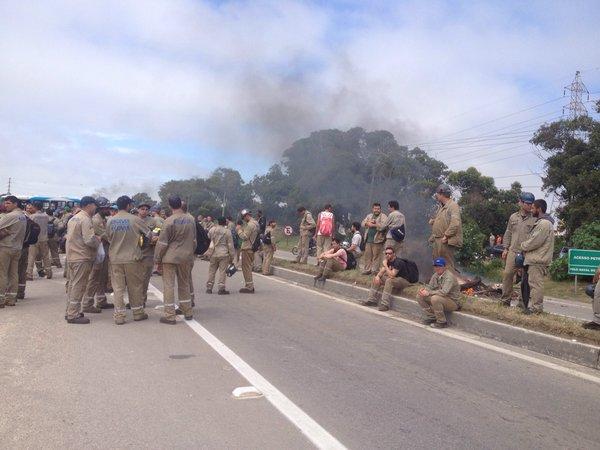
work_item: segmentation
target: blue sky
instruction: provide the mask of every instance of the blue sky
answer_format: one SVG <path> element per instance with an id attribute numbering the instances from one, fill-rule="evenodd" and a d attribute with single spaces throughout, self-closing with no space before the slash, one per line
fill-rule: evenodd
<path id="1" fill-rule="evenodd" d="M 235 167 L 247 180 L 266 171 L 292 142 L 318 129 L 359 127 L 391 130 L 401 144 L 420 145 L 456 170 L 475 165 L 484 173 L 498 177 L 497 185 L 506 186 L 515 178 L 538 193 L 542 163 L 528 143 L 529 133 L 542 123 L 559 117 L 568 99 L 558 99 L 578 69 L 596 100 L 600 91 L 599 1 L 559 2 L 464 2 L 458 1 L 354 2 L 295 1 L 211 2 L 192 0 L 148 0 L 66 1 L 4 1 L 0 6 L 0 143 L 5 155 L 28 163 L 0 166 L 0 184 L 12 177 L 15 191 L 24 194 L 81 195 L 100 190 L 110 196 L 144 190 L 154 194 L 161 183 L 173 178 L 204 176 L 219 166 Z"/>

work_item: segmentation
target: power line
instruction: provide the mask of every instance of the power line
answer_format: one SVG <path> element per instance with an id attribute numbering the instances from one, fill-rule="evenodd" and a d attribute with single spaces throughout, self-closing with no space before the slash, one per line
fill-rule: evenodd
<path id="1" fill-rule="evenodd" d="M 528 173 L 524 174 L 507 175 L 503 176 L 494 176 L 495 179 L 511 178 L 516 177 L 529 176 L 534 175 L 538 176 L 541 174 L 539 173 Z"/>

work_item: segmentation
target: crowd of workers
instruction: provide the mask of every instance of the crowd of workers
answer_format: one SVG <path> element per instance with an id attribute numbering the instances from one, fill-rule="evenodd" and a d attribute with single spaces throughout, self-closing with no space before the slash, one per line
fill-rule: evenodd
<path id="1" fill-rule="evenodd" d="M 40 203 L 24 204 L 14 196 L 5 196 L 0 221 L 0 308 L 15 305 L 17 299 L 24 299 L 26 282 L 32 280 L 35 266 L 40 277 L 53 278 L 52 266 L 62 267 L 58 252 L 64 240 L 66 256 L 65 271 L 67 298 L 65 319 L 68 323 L 83 324 L 91 322 L 85 315 L 112 308 L 115 324 L 126 323 L 127 309 L 131 309 L 134 322 L 148 319 L 145 309 L 152 272 L 162 275 L 164 312 L 161 323 L 176 324 L 175 315 L 181 312 L 187 320 L 192 318 L 195 301 L 192 270 L 196 256 L 209 261 L 206 293 L 211 295 L 217 278 L 217 295 L 227 295 L 226 278 L 241 266 L 244 284 L 239 293 L 254 294 L 253 271 L 261 271 L 263 275 L 270 275 L 273 256 L 276 250 L 276 220 L 267 221 L 260 210 L 255 220 L 250 210 L 242 210 L 237 223 L 230 217 L 193 217 L 179 196 L 168 197 L 168 210 L 145 204 L 136 204 L 127 196 L 120 196 L 113 205 L 104 197 L 84 197 L 73 210 L 44 211 Z M 387 311 L 393 294 L 418 281 L 418 269 L 415 263 L 401 257 L 407 230 L 404 216 L 397 201 L 391 200 L 386 214 L 377 202 L 361 223 L 353 222 L 350 242 L 342 243 L 336 236 L 336 220 L 332 205 L 327 204 L 315 219 L 304 206 L 297 209 L 299 220 L 298 264 L 307 264 L 311 238 L 315 240 L 318 271 L 314 282 L 322 282 L 336 272 L 356 267 L 364 275 L 374 275 L 368 297 L 362 304 Z M 527 314 L 543 312 L 543 286 L 554 251 L 553 219 L 546 213 L 547 203 L 529 193 L 521 193 L 519 200 L 519 210 L 510 216 L 503 239 L 505 267 L 503 275 L 502 305 L 521 309 Z M 430 218 L 433 276 L 418 292 L 418 302 L 423 310 L 423 322 L 439 329 L 447 326 L 446 313 L 460 309 L 460 287 L 454 255 L 463 242 L 460 207 L 451 197 L 451 189 L 446 185 L 440 185 L 435 194 L 438 205 L 436 213 Z M 594 302 L 594 321 L 583 326 L 594 329 L 600 328 L 600 288 L 596 287 Z M 514 283 L 520 283 L 521 291 L 514 293 Z M 110 304 L 106 297 L 111 291 L 114 299 Z"/>

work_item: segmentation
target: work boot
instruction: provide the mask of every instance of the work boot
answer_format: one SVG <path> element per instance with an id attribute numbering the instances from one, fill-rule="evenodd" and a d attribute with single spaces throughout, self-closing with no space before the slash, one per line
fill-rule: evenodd
<path id="1" fill-rule="evenodd" d="M 174 320 L 170 320 L 165 317 L 161 317 L 159 321 L 161 323 L 172 325 L 175 325 L 176 323 L 176 321 Z"/>
<path id="2" fill-rule="evenodd" d="M 178 306 L 175 311 L 175 314 L 178 315 L 182 315 L 183 313 L 183 312 L 180 308 L 179 306 Z"/>
<path id="3" fill-rule="evenodd" d="M 53 274 L 51 274 L 53 273 L 49 271 L 46 276 L 47 279 L 52 279 Z"/>
<path id="4" fill-rule="evenodd" d="M 378 304 L 374 301 L 370 300 L 365 300 L 367 301 L 359 301 L 359 304 L 363 306 L 375 306 Z"/>
<path id="5" fill-rule="evenodd" d="M 122 325 L 126 323 L 126 319 L 122 317 L 118 317 L 120 318 L 115 318 L 115 324 L 118 325 Z"/>
<path id="6" fill-rule="evenodd" d="M 207 288 L 206 290 L 206 294 L 212 294 L 212 288 Z"/>
<path id="7" fill-rule="evenodd" d="M 39 277 L 42 278 L 46 276 L 46 272 L 43 270 L 39 270 L 38 273 Z"/>
<path id="8" fill-rule="evenodd" d="M 106 302 L 104 303 L 100 303 L 96 306 L 99 307 L 101 309 L 114 309 L 114 304 Z"/>
<path id="9" fill-rule="evenodd" d="M 244 287 L 239 290 L 239 293 L 250 294 L 254 294 L 255 292 L 254 288 L 251 289 L 251 288 Z"/>
<path id="10" fill-rule="evenodd" d="M 147 313 L 143 313 L 136 316 L 134 316 L 134 321 L 142 321 L 148 319 L 148 317 L 149 317 Z"/>
<path id="11" fill-rule="evenodd" d="M 381 304 L 383 305 L 379 305 L 377 309 L 379 311 L 389 311 L 389 306 L 385 305 Z"/>
<path id="12" fill-rule="evenodd" d="M 229 295 L 230 293 L 230 292 L 224 289 L 220 289 L 218 292 L 218 295 Z"/>
<path id="13" fill-rule="evenodd" d="M 184 318 L 186 320 L 191 320 L 193 319 L 193 315 L 191 314 L 189 315 L 185 315 Z"/>
<path id="14" fill-rule="evenodd" d="M 436 320 L 437 319 L 433 318 L 426 317 L 421 320 L 422 325 L 423 324 L 426 325 L 430 325 L 436 322 Z"/>
<path id="15" fill-rule="evenodd" d="M 600 330 L 600 324 L 597 323 L 592 321 L 593 322 L 589 322 L 582 324 L 582 326 L 584 329 L 595 330 Z"/>
<path id="16" fill-rule="evenodd" d="M 78 316 L 78 317 L 71 319 L 67 319 L 67 323 L 74 324 L 89 324 L 90 322 L 90 320 L 89 319 L 84 317 Z"/>
<path id="17" fill-rule="evenodd" d="M 131 309 L 131 307 L 130 303 L 127 303 L 126 305 L 126 309 Z"/>
<path id="18" fill-rule="evenodd" d="M 78 315 L 78 317 L 84 317 L 84 313 L 81 313 L 81 311 Z M 65 320 L 69 320 L 67 319 L 67 315 L 64 316 Z"/>
<path id="19" fill-rule="evenodd" d="M 19 300 L 23 300 L 25 298 L 25 294 L 22 292 L 18 292 L 16 296 L 16 299 Z"/>
<path id="20" fill-rule="evenodd" d="M 85 313 L 94 313 L 94 314 L 103 312 L 102 311 L 102 309 L 98 307 L 94 306 L 87 306 L 82 309 L 82 311 Z"/>
<path id="21" fill-rule="evenodd" d="M 433 322 L 430 326 L 433 328 L 440 329 L 447 328 L 448 326 L 447 322 Z"/>

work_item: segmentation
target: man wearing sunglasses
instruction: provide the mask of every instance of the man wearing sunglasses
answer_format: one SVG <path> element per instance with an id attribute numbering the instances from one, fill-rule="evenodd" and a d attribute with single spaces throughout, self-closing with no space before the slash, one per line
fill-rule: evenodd
<path id="1" fill-rule="evenodd" d="M 410 284 L 408 280 L 408 271 L 405 261 L 397 257 L 393 247 L 387 246 L 384 252 L 385 257 L 381 268 L 373 280 L 367 301 L 360 302 L 365 306 L 378 306 L 378 311 L 388 311 L 390 307 L 390 301 L 394 288 L 400 292 Z"/>

